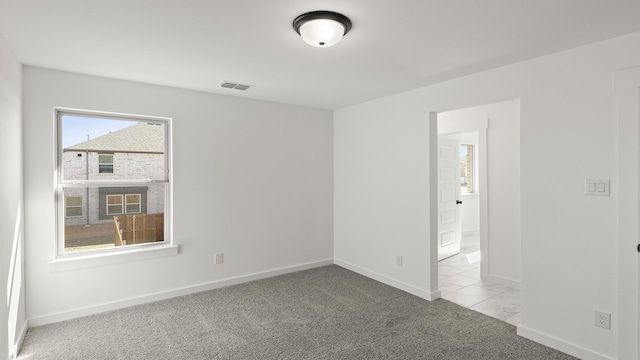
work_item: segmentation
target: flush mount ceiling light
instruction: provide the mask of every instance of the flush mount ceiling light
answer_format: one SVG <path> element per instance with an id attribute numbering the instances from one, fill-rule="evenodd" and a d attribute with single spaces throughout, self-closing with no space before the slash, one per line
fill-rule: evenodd
<path id="1" fill-rule="evenodd" d="M 342 37 L 348 33 L 352 26 L 351 21 L 345 16 L 341 14 L 329 11 L 313 11 L 298 16 L 293 22 L 293 27 L 306 43 L 312 46 L 319 47 L 329 47 L 334 45 L 341 41 Z"/>

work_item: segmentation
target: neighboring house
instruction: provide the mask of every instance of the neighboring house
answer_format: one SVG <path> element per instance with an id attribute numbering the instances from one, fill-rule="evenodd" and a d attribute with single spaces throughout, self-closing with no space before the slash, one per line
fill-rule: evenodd
<path id="1" fill-rule="evenodd" d="M 134 125 L 63 149 L 63 177 L 68 180 L 116 180 L 148 178 L 150 180 L 163 179 L 165 166 L 163 126 L 146 123 L 139 123 Z M 113 216 L 127 214 L 164 213 L 164 188 L 151 186 L 127 186 L 125 187 L 104 187 L 70 188 L 65 189 L 65 224 L 68 236 L 76 232 L 69 228 L 73 226 L 84 227 L 88 225 L 112 223 Z M 87 234 L 86 228 L 81 233 Z"/>

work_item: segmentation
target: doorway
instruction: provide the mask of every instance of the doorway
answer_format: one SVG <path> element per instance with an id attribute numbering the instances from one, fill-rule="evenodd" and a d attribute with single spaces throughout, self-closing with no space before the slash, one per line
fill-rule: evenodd
<path id="1" fill-rule="evenodd" d="M 438 236 L 438 261 L 442 262 L 448 258 L 459 254 L 463 249 L 466 254 L 470 252 L 469 246 L 475 247 L 479 264 L 480 242 L 480 216 L 479 193 L 480 184 L 479 177 L 479 149 L 478 132 L 470 132 L 466 133 L 438 134 L 438 188 L 439 194 L 438 205 L 439 213 Z M 467 242 L 462 242 L 463 238 L 467 238 Z"/>
<path id="2" fill-rule="evenodd" d="M 519 266 L 520 262 L 519 191 L 519 99 L 506 102 L 434 114 L 437 135 L 454 134 L 460 139 L 460 158 L 464 158 L 465 152 L 473 158 L 470 174 L 463 166 L 470 166 L 461 162 L 459 177 L 460 185 L 467 192 L 456 194 L 459 210 L 469 210 L 475 206 L 475 218 L 468 218 L 460 234 L 460 252 L 439 262 L 436 255 L 432 256 L 432 270 L 438 274 L 438 290 L 443 298 L 515 325 L 520 323 Z M 443 218 L 438 208 L 436 216 L 431 216 L 431 224 L 439 229 L 432 232 L 432 251 L 437 250 L 441 244 L 439 225 Z M 440 180 L 439 165 L 431 165 L 432 179 Z M 439 187 L 432 191 L 432 197 L 441 200 L 442 194 Z M 460 211 L 460 220 L 465 223 L 464 216 L 471 214 Z M 434 164 L 439 160 L 437 154 L 434 158 Z"/>

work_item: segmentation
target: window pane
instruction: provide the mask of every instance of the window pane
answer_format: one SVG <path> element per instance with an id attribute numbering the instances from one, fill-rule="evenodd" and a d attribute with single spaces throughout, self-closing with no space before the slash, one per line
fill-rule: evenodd
<path id="1" fill-rule="evenodd" d="M 116 205 L 118 206 L 110 205 L 107 208 L 107 215 L 114 215 L 121 214 L 123 213 L 122 209 L 122 205 Z"/>
<path id="2" fill-rule="evenodd" d="M 66 210 L 65 216 L 70 217 L 82 216 L 82 207 L 67 207 Z"/>
<path id="3" fill-rule="evenodd" d="M 65 194 L 64 201 L 65 208 L 64 209 L 64 213 L 65 217 L 78 217 L 83 215 L 83 197 L 79 195 L 83 194 L 76 190 L 72 192 Z"/>
<path id="4" fill-rule="evenodd" d="M 102 164 L 113 164 L 113 155 L 111 154 L 99 154 L 99 163 Z"/>
<path id="5" fill-rule="evenodd" d="M 127 214 L 140 213 L 140 205 L 138 204 L 127 204 L 126 207 L 126 212 Z"/>
<path id="6" fill-rule="evenodd" d="M 113 165 L 104 165 L 100 164 L 98 169 L 98 173 L 113 173 Z"/>
<path id="7" fill-rule="evenodd" d="M 473 145 L 461 145 L 460 150 L 460 175 L 461 193 L 470 193 L 474 192 L 473 187 L 473 178 L 474 174 L 473 163 Z"/>
<path id="8" fill-rule="evenodd" d="M 82 196 L 69 196 L 65 198 L 65 217 L 71 217 L 82 216 L 83 209 L 82 202 Z"/>
<path id="9" fill-rule="evenodd" d="M 109 205 L 118 205 L 122 204 L 122 195 L 107 195 L 107 201 Z"/>
<path id="10" fill-rule="evenodd" d="M 165 162 L 165 150 L 166 124 L 120 120 L 116 119 L 84 117 L 72 115 L 63 115 L 61 123 L 61 155 L 63 176 L 63 180 L 124 180 L 129 179 L 166 180 Z"/>
<path id="11" fill-rule="evenodd" d="M 85 206 L 89 213 L 83 212 L 80 205 L 80 213 L 76 217 L 65 218 L 64 225 L 64 252 L 72 252 L 92 250 L 139 244 L 160 242 L 165 240 L 164 236 L 166 184 L 152 184 L 144 187 L 144 193 L 140 193 L 140 187 L 115 187 L 103 188 L 95 186 L 89 187 L 68 187 L 62 189 L 65 199 L 75 198 L 82 204 L 83 199 L 89 199 Z M 122 214 L 123 208 L 136 215 Z M 112 215 L 104 216 L 107 211 Z M 111 193 L 118 191 L 122 192 L 119 194 Z M 136 193 L 126 193 L 130 191 L 136 191 Z M 72 208 L 66 207 L 67 211 Z"/>
<path id="12" fill-rule="evenodd" d="M 82 204 L 82 197 L 80 196 L 73 196 L 71 197 L 66 197 L 66 205 L 67 207 L 76 206 L 81 206 Z"/>

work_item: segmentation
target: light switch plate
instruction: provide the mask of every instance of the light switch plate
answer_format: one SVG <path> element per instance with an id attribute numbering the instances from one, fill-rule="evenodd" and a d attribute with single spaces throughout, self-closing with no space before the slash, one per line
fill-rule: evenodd
<path id="1" fill-rule="evenodd" d="M 585 179 L 584 188 L 584 194 L 590 196 L 610 196 L 610 179 Z"/>

